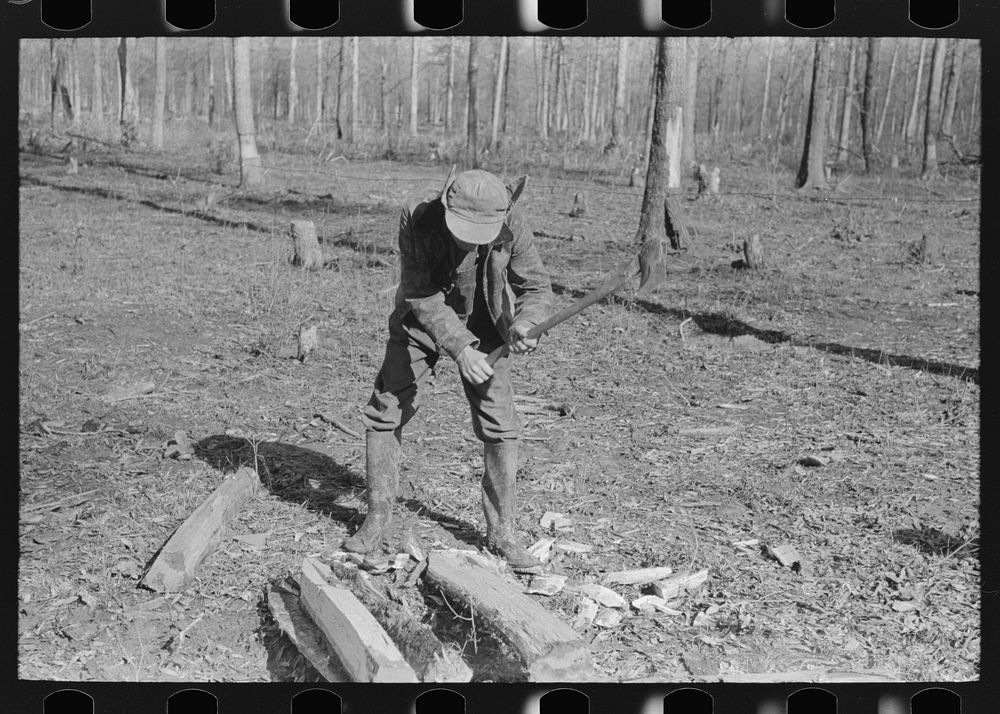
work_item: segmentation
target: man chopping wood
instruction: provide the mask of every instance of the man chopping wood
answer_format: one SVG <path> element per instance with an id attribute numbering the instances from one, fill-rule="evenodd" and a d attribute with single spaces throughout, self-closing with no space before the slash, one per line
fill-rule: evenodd
<path id="1" fill-rule="evenodd" d="M 342 544 L 345 550 L 366 554 L 380 546 L 390 523 L 398 489 L 402 429 L 418 409 L 430 373 L 442 353 L 456 362 L 470 408 L 474 432 L 484 445 L 484 471 L 481 482 L 487 548 L 506 559 L 513 570 L 531 570 L 542 565 L 526 549 L 516 531 L 516 478 L 520 422 L 514 407 L 510 376 L 512 355 L 534 351 L 538 338 L 527 333 L 547 318 L 552 300 L 551 284 L 524 216 L 514 205 L 525 183 L 523 178 L 511 189 L 489 171 L 471 170 L 456 174 L 452 169 L 441 193 L 408 203 L 402 210 L 399 223 L 400 281 L 390 322 L 385 356 L 363 416 L 366 432 L 367 515 L 362 527 Z M 502 354 L 491 364 L 493 350 Z"/>

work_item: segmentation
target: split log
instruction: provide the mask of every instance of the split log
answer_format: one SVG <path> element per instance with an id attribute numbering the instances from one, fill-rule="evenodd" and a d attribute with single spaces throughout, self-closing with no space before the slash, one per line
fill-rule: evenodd
<path id="1" fill-rule="evenodd" d="M 569 213 L 569 216 L 574 218 L 582 216 L 586 214 L 586 201 L 584 193 L 577 192 L 574 196 L 574 203 L 572 208 Z"/>
<path id="2" fill-rule="evenodd" d="M 322 268 L 323 264 L 323 258 L 321 249 L 319 245 L 315 226 L 312 221 L 302 220 L 291 221 L 291 235 L 293 246 L 293 253 L 292 264 L 307 270 Z"/>
<path id="3" fill-rule="evenodd" d="M 435 550 L 428 553 L 428 566 L 425 579 L 438 588 L 453 602 L 458 601 L 473 609 L 477 620 L 508 644 L 517 655 L 529 681 L 589 681 L 595 676 L 587 643 L 570 627 L 523 592 L 521 588 L 503 577 L 489 565 L 485 558 L 474 552 L 458 550 Z"/>
<path id="4" fill-rule="evenodd" d="M 674 571 L 669 567 L 664 566 L 660 567 L 653 567 L 622 571 L 618 571 L 606 574 L 602 580 L 607 584 L 636 585 L 642 585 L 666 578 Z"/>
<path id="5" fill-rule="evenodd" d="M 330 569 L 315 558 L 306 557 L 303 561 L 300 579 L 301 599 L 304 609 L 323 633 L 352 680 L 362 682 L 419 682 L 417 676 L 386 632 L 358 599 L 348 589 L 331 585 L 329 581 Z"/>
<path id="6" fill-rule="evenodd" d="M 708 569 L 704 569 L 694 573 L 681 572 L 653 584 L 653 588 L 655 595 L 665 600 L 668 600 L 676 597 L 683 592 L 693 590 L 701 586 L 707 581 L 708 575 Z"/>
<path id="7" fill-rule="evenodd" d="M 760 239 L 758 234 L 752 234 L 749 238 L 745 239 L 743 244 L 744 260 L 747 267 L 753 270 L 757 270 L 765 267 L 765 258 Z"/>
<path id="8" fill-rule="evenodd" d="M 267 600 L 269 609 L 277 625 L 322 677 L 330 682 L 344 682 L 349 681 L 346 674 L 320 632 L 303 609 L 298 596 L 272 583 L 267 589 Z"/>
<path id="9" fill-rule="evenodd" d="M 331 571 L 338 579 L 338 584 L 349 589 L 386 631 L 422 682 L 471 682 L 473 673 L 456 649 L 444 645 L 437 637 L 429 626 L 421 622 L 393 599 L 393 593 L 390 586 L 357 569 L 342 563 L 333 562 L 330 566 Z"/>
<path id="10" fill-rule="evenodd" d="M 675 250 L 680 250 L 689 247 L 690 237 L 686 219 L 680 205 L 680 195 L 669 190 L 664 200 L 664 213 L 666 233 L 671 246 Z"/>
<path id="11" fill-rule="evenodd" d="M 186 588 L 194 578 L 198 568 L 221 540 L 224 529 L 248 499 L 255 493 L 259 483 L 259 478 L 254 470 L 243 466 L 224 481 L 184 522 L 170 537 L 141 581 L 143 585 L 161 592 L 178 592 Z"/>

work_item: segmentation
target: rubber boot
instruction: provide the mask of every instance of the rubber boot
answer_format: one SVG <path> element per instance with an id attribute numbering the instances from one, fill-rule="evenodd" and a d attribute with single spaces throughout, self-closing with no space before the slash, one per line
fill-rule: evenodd
<path id="1" fill-rule="evenodd" d="M 380 546 L 392 519 L 393 506 L 398 492 L 401 429 L 391 432 L 366 431 L 366 460 L 367 512 L 365 520 L 360 529 L 352 536 L 344 541 L 342 545 L 343 550 L 364 554 L 369 553 Z"/>
<path id="2" fill-rule="evenodd" d="M 531 555 L 520 541 L 515 530 L 516 492 L 516 477 L 518 450 L 516 442 L 508 441 L 495 444 L 484 444 L 484 474 L 482 480 L 482 503 L 487 525 L 487 547 L 505 559 L 515 572 L 538 572 L 544 564 Z"/>

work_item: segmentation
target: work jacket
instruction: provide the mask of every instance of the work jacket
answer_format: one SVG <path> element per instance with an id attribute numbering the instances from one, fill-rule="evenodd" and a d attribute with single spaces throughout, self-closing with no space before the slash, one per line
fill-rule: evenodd
<path id="1" fill-rule="evenodd" d="M 551 284 L 523 216 L 516 207 L 511 209 L 497 238 L 491 243 L 480 247 L 477 255 L 461 261 L 462 252 L 458 251 L 444 221 L 444 207 L 439 196 L 408 201 L 401 212 L 398 238 L 400 257 L 400 282 L 396 292 L 395 318 L 401 319 L 411 312 L 438 347 L 454 359 L 467 346 L 479 347 L 479 339 L 468 329 L 463 318 L 472 310 L 472 298 L 467 294 L 460 302 L 468 304 L 464 309 L 449 298 L 457 286 L 473 284 L 470 274 L 459 273 L 477 269 L 477 256 L 486 260 L 473 289 L 482 291 L 489 314 L 500 335 L 505 338 L 513 323 L 529 329 L 547 318 L 552 302 Z"/>

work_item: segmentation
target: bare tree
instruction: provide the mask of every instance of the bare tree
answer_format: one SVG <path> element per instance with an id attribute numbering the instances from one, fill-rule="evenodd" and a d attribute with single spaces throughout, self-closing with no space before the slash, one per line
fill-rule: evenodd
<path id="1" fill-rule="evenodd" d="M 478 123 L 477 102 L 477 37 L 469 36 L 469 51 L 467 75 L 468 90 L 467 95 L 467 126 L 465 156 L 466 164 L 471 168 L 479 168 L 479 162 L 477 140 L 477 127 Z"/>
<path id="2" fill-rule="evenodd" d="M 164 137 L 164 107 L 166 91 L 166 42 L 164 37 L 158 37 L 154 39 L 155 47 L 155 85 L 151 144 L 153 149 L 162 150 Z"/>
<path id="3" fill-rule="evenodd" d="M 66 86 L 67 64 L 64 43 L 51 39 L 49 46 L 50 72 L 51 81 L 50 112 L 50 124 L 54 129 L 56 110 L 57 106 L 61 106 L 64 118 L 70 122 L 74 120 L 74 109 L 70 89 Z"/>
<path id="4" fill-rule="evenodd" d="M 239 146 L 241 187 L 253 187 L 263 184 L 264 177 L 261 162 L 256 143 L 251 91 L 249 38 L 245 37 L 232 38 L 234 63 L 234 90 L 236 102 L 235 108 L 236 124 Z"/>
<path id="5" fill-rule="evenodd" d="M 872 168 L 872 147 L 874 131 L 875 103 L 875 84 L 877 73 L 877 60 L 879 43 L 877 37 L 869 37 L 867 43 L 866 62 L 860 119 L 862 138 L 862 151 L 866 172 L 870 172 Z"/>
<path id="6" fill-rule="evenodd" d="M 418 84 L 419 78 L 418 72 L 419 66 L 419 47 L 417 37 L 411 37 L 411 62 L 410 85 L 410 112 L 409 116 L 410 124 L 410 135 L 414 137 L 418 136 L 418 126 L 419 88 Z"/>
<path id="7" fill-rule="evenodd" d="M 878 145 L 881 139 L 889 109 L 893 92 L 894 82 L 900 45 L 900 41 L 898 39 L 893 42 L 893 52 L 891 58 L 883 105 L 874 139 L 874 143 Z"/>
<path id="8" fill-rule="evenodd" d="M 323 55 L 323 37 L 316 37 L 316 78 L 314 120 L 314 124 L 322 132 L 324 109 L 325 79 Z"/>
<path id="9" fill-rule="evenodd" d="M 501 119 L 501 113 L 503 105 L 503 92 L 505 84 L 505 72 L 507 67 L 508 47 L 508 38 L 504 35 L 500 40 L 499 57 L 498 55 L 496 74 L 496 81 L 493 100 L 493 110 L 491 132 L 491 145 L 495 151 L 499 148 L 499 130 Z"/>
<path id="10" fill-rule="evenodd" d="M 922 83 L 925 50 L 927 38 L 920 38 L 919 53 L 916 76 L 910 109 L 904 135 L 904 139 L 907 144 L 912 144 L 916 139 L 918 124 L 919 113 L 918 112 Z"/>
<path id="11" fill-rule="evenodd" d="M 621 145 L 621 135 L 625 118 L 625 94 L 628 66 L 628 37 L 620 37 L 619 42 L 615 81 L 615 89 L 614 102 L 611 120 L 611 135 L 604 149 L 605 153 L 609 153 Z"/>
<path id="12" fill-rule="evenodd" d="M 206 38 L 207 80 L 204 89 L 204 105 L 209 125 L 214 127 L 216 115 L 216 93 L 215 88 L 216 82 L 214 66 L 214 59 L 212 49 L 212 38 Z"/>
<path id="13" fill-rule="evenodd" d="M 352 38 L 352 80 L 351 103 L 351 120 L 350 129 L 352 142 L 357 140 L 359 125 L 359 117 L 361 109 L 360 105 L 359 60 L 359 37 L 356 36 Z"/>
<path id="14" fill-rule="evenodd" d="M 671 189 L 680 186 L 681 123 L 683 119 L 683 97 L 685 80 L 684 39 L 660 37 L 658 41 L 654 74 L 655 78 L 654 115 L 649 148 L 649 157 L 640 219 L 635 240 L 643 246 L 669 238 L 675 248 L 685 247 L 685 232 L 679 214 L 671 211 L 669 200 Z"/>
<path id="15" fill-rule="evenodd" d="M 296 70 L 296 57 L 297 37 L 292 35 L 290 45 L 290 53 L 288 83 L 288 100 L 287 123 L 292 126 L 295 122 L 298 99 L 298 86 Z"/>
<path id="16" fill-rule="evenodd" d="M 232 80 L 232 63 L 231 45 L 226 38 L 220 37 L 219 40 L 222 46 L 224 77 L 225 100 L 223 103 L 223 113 L 228 116 L 234 105 L 234 92 Z"/>
<path id="17" fill-rule="evenodd" d="M 767 112 L 769 105 L 773 55 L 775 41 L 775 37 L 769 37 L 767 43 L 767 51 L 765 69 L 765 74 L 761 110 L 759 118 L 758 133 L 758 139 L 764 140 L 766 129 Z"/>
<path id="18" fill-rule="evenodd" d="M 686 77 L 684 95 L 683 122 L 683 135 L 681 157 L 682 168 L 689 169 L 696 164 L 696 118 L 699 53 L 699 38 L 691 36 L 686 38 Z"/>
<path id="19" fill-rule="evenodd" d="M 936 141 L 941 121 L 941 90 L 944 71 L 947 38 L 936 38 L 934 42 L 927 96 L 924 131 L 924 149 L 921 179 L 931 179 L 937 176 L 939 172 L 936 149 Z"/>
<path id="20" fill-rule="evenodd" d="M 91 41 L 93 54 L 93 78 L 91 110 L 94 117 L 99 120 L 103 117 L 104 109 L 103 92 L 104 94 L 103 79 L 102 54 L 102 43 L 101 38 L 93 37 Z"/>
<path id="21" fill-rule="evenodd" d="M 838 142 L 837 162 L 843 164 L 849 159 L 849 145 L 851 132 L 853 99 L 855 84 L 856 46 L 853 38 L 848 38 L 849 50 L 846 85 L 843 97 L 840 130 Z"/>
<path id="22" fill-rule="evenodd" d="M 455 61 L 455 37 L 448 37 L 448 44 L 447 76 L 446 87 L 445 114 L 444 120 L 445 124 L 445 132 L 448 133 L 452 132 L 453 123 L 454 87 Z"/>
<path id="23" fill-rule="evenodd" d="M 941 134 L 954 144 L 954 133 L 953 128 L 958 96 L 960 87 L 966 42 L 962 39 L 955 39 L 946 95 L 944 114 L 942 118 Z"/>
<path id="24" fill-rule="evenodd" d="M 827 113 L 828 108 L 827 91 L 829 68 L 829 40 L 825 38 L 816 38 L 815 43 L 812 78 L 809 99 L 809 107 L 806 120 L 805 135 L 802 157 L 795 185 L 802 189 L 814 188 L 819 189 L 826 188 L 824 156 L 825 152 Z"/>
<path id="25" fill-rule="evenodd" d="M 121 144 L 126 148 L 132 145 L 138 137 L 138 109 L 135 92 L 129 67 L 128 46 L 128 38 L 122 37 L 119 42 L 118 49 L 118 56 L 120 87 L 119 120 Z"/>

